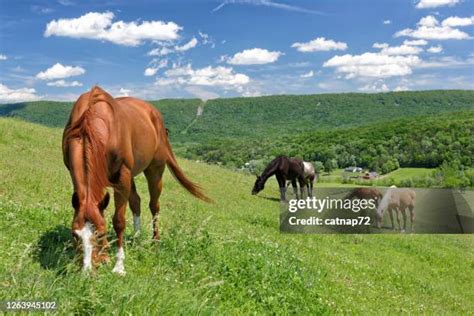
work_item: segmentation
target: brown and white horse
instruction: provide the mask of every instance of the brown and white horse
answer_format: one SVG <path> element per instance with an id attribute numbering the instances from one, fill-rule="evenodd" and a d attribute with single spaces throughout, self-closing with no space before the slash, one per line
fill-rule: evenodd
<path id="1" fill-rule="evenodd" d="M 395 227 L 393 215 L 393 211 L 395 211 L 398 224 L 399 228 L 401 232 L 406 232 L 406 209 L 410 210 L 411 224 L 411 232 L 415 231 L 414 230 L 415 215 L 414 210 L 415 205 L 416 195 L 415 191 L 407 188 L 398 188 L 395 186 L 391 186 L 386 192 L 381 201 L 377 209 L 377 224 L 378 228 L 381 228 L 384 210 L 387 209 L 389 213 L 392 227 L 395 231 Z M 400 212 L 403 217 L 403 228 L 402 228 L 400 220 Z"/>
<path id="2" fill-rule="evenodd" d="M 133 214 L 135 231 L 140 229 L 140 201 L 133 178 L 143 171 L 147 179 L 150 198 L 149 207 L 153 217 L 153 238 L 159 241 L 159 232 L 157 218 L 160 208 L 159 199 L 163 185 L 162 176 L 166 165 L 182 186 L 199 199 L 210 201 L 197 185 L 188 179 L 178 165 L 169 142 L 163 120 L 159 111 L 147 102 L 131 97 L 113 99 L 109 94 L 99 87 L 95 86 L 88 92 L 81 95 L 74 105 L 68 122 L 64 129 L 62 145 L 64 162 L 70 173 L 74 189 L 72 204 L 75 211 L 72 223 L 72 231 L 76 240 L 81 239 L 84 253 L 83 262 L 83 270 L 92 270 L 92 265 L 108 260 L 105 218 L 103 212 L 109 201 L 109 194 L 105 192 L 106 187 L 112 187 L 114 191 L 115 211 L 113 218 L 113 226 L 118 238 L 117 260 L 113 271 L 120 274 L 125 274 L 124 263 L 123 236 L 125 226 L 125 209 L 128 201 Z"/>

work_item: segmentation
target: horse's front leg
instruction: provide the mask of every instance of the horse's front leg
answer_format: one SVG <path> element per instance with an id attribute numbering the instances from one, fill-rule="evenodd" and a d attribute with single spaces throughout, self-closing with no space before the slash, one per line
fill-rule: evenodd
<path id="1" fill-rule="evenodd" d="M 119 184 L 114 190 L 115 212 L 113 219 L 113 223 L 114 229 L 117 235 L 117 245 L 118 249 L 116 259 L 116 263 L 112 271 L 121 275 L 125 275 L 124 262 L 125 256 L 123 248 L 123 234 L 126 226 L 125 215 L 126 208 L 130 193 L 131 187 L 131 181 L 132 179 L 130 170 L 122 166 Z"/>
<path id="2" fill-rule="evenodd" d="M 277 176 L 277 180 L 279 185 L 280 193 L 280 201 L 286 201 L 286 195 L 285 197 L 286 187 L 286 180 L 285 178 L 281 176 Z"/>
<path id="3" fill-rule="evenodd" d="M 393 215 L 393 208 L 389 207 L 388 209 L 389 213 L 392 226 L 392 230 L 395 230 L 395 225 Z"/>
<path id="4" fill-rule="evenodd" d="M 304 196 L 304 191 L 306 186 L 306 182 L 305 182 L 304 178 L 298 178 L 299 183 L 300 187 L 300 194 L 302 200 Z"/>

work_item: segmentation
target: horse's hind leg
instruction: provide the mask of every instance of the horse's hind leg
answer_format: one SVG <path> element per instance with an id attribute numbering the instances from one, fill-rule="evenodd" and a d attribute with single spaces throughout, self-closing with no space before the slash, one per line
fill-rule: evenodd
<path id="1" fill-rule="evenodd" d="M 406 209 L 401 209 L 401 211 L 403 218 L 403 229 L 401 229 L 401 233 L 402 232 L 404 233 L 406 230 L 406 222 L 407 218 Z"/>
<path id="2" fill-rule="evenodd" d="M 120 173 L 120 178 L 118 186 L 114 189 L 115 213 L 113 219 L 113 226 L 118 238 L 117 243 L 118 248 L 117 255 L 117 260 L 113 270 L 113 272 L 123 275 L 125 274 L 124 263 L 125 256 L 123 248 L 123 233 L 125 229 L 126 224 L 125 215 L 126 208 L 130 193 L 131 189 L 131 183 L 132 179 L 130 170 L 122 166 Z"/>
<path id="3" fill-rule="evenodd" d="M 162 180 L 162 176 L 165 165 L 157 167 L 150 167 L 145 170 L 145 175 L 147 179 L 149 192 L 150 196 L 150 201 L 149 205 L 152 216 L 153 226 L 153 239 L 159 241 L 160 237 L 158 223 L 158 218 L 160 207 L 159 198 L 161 194 L 163 185 Z"/>
<path id="4" fill-rule="evenodd" d="M 297 186 L 296 179 L 292 179 L 291 182 L 293 189 L 294 194 L 296 198 L 297 199 L 298 199 L 298 195 Z"/>
<path id="5" fill-rule="evenodd" d="M 141 224 L 140 217 L 141 213 L 140 206 L 141 200 L 136 190 L 136 186 L 134 181 L 132 178 L 131 185 L 131 190 L 129 200 L 130 207 L 132 211 L 133 215 L 133 224 L 135 233 L 139 233 Z"/>

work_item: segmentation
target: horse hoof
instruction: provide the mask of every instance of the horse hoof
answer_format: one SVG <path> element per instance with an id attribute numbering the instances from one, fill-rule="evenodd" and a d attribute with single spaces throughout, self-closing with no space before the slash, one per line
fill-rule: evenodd
<path id="1" fill-rule="evenodd" d="M 111 271 L 114 273 L 115 273 L 120 276 L 125 276 L 126 274 L 126 272 L 123 267 L 113 267 L 115 268 Z"/>

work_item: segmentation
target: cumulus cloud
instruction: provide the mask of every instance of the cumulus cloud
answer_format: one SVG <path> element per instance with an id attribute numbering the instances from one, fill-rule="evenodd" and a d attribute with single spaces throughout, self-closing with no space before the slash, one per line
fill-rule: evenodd
<path id="1" fill-rule="evenodd" d="M 296 48 L 298 51 L 303 52 L 330 51 L 331 50 L 346 50 L 348 47 L 346 43 L 342 42 L 338 42 L 324 37 L 320 37 L 315 39 L 308 42 L 302 43 L 299 42 L 293 43 L 291 47 Z"/>
<path id="2" fill-rule="evenodd" d="M 247 75 L 239 73 L 235 73 L 232 67 L 225 67 L 221 66 L 215 67 L 210 66 L 198 69 L 193 69 L 191 65 L 189 64 L 185 66 L 179 66 L 175 65 L 172 69 L 168 69 L 164 74 L 164 77 L 158 78 L 155 84 L 160 86 L 177 85 L 216 86 L 226 88 L 235 88 L 243 86 L 249 83 L 250 79 Z"/>
<path id="3" fill-rule="evenodd" d="M 227 59 L 227 63 L 235 65 L 247 65 L 266 64 L 276 62 L 283 53 L 276 51 L 269 51 L 266 49 L 256 48 L 251 49 L 247 49 L 237 53 L 233 56 L 231 58 Z"/>
<path id="4" fill-rule="evenodd" d="M 421 61 L 419 57 L 414 55 L 403 56 L 397 55 L 389 55 L 378 53 L 365 53 L 360 55 L 352 55 L 348 54 L 341 56 L 334 56 L 323 64 L 323 67 L 330 67 L 335 68 L 336 72 L 345 74 L 347 79 L 356 77 L 377 78 L 386 78 L 396 76 L 402 76 L 412 74 L 412 68 L 420 63 Z"/>
<path id="5" fill-rule="evenodd" d="M 302 78 L 310 78 L 314 76 L 315 74 L 313 70 L 310 71 L 299 76 Z"/>
<path id="6" fill-rule="evenodd" d="M 8 59 L 6 55 L 0 54 L 0 60 L 7 60 Z"/>
<path id="7" fill-rule="evenodd" d="M 47 84 L 48 86 L 61 87 L 81 87 L 83 84 L 81 82 L 77 81 L 72 81 L 59 80 L 55 81 L 49 82 Z"/>
<path id="8" fill-rule="evenodd" d="M 418 4 L 417 2 L 416 8 L 420 9 L 433 8 L 444 6 L 452 6 L 460 2 L 458 1 L 460 0 L 419 0 Z"/>
<path id="9" fill-rule="evenodd" d="M 432 53 L 440 53 L 444 50 L 443 49 L 441 45 L 436 45 L 438 46 L 432 46 L 426 50 L 429 52 Z"/>
<path id="10" fill-rule="evenodd" d="M 419 47 L 416 46 L 403 44 L 398 46 L 390 46 L 386 43 L 374 43 L 372 47 L 380 49 L 380 53 L 384 55 L 416 55 L 423 51 L 423 49 Z"/>
<path id="11" fill-rule="evenodd" d="M 35 89 L 31 88 L 26 88 L 12 89 L 1 83 L 0 84 L 0 103 L 17 102 L 33 101 L 36 100 L 41 99 L 41 97 L 37 95 Z"/>
<path id="12" fill-rule="evenodd" d="M 90 12 L 77 18 L 67 19 L 61 19 L 50 21 L 47 25 L 44 34 L 45 37 L 56 36 L 92 39 L 112 42 L 115 44 L 129 46 L 137 46 L 148 40 L 151 41 L 167 41 L 179 39 L 179 32 L 183 28 L 174 22 L 152 21 L 144 21 L 140 23 L 136 22 L 112 21 L 115 17 L 112 12 L 99 13 L 97 12 Z"/>
<path id="13" fill-rule="evenodd" d="M 421 19 L 417 24 L 417 28 L 413 29 L 407 28 L 402 30 L 395 33 L 395 37 L 410 37 L 419 39 L 436 40 L 447 40 L 452 39 L 461 40 L 470 38 L 469 34 L 466 33 L 456 28 L 446 25 L 440 25 L 439 21 L 433 16 L 426 16 Z"/>
<path id="14" fill-rule="evenodd" d="M 382 81 L 375 81 L 377 82 L 370 83 L 358 88 L 359 91 L 368 92 L 388 92 L 389 90 L 388 86 Z"/>
<path id="15" fill-rule="evenodd" d="M 421 39 L 422 40 L 406 40 L 402 43 L 405 45 L 418 46 L 424 46 L 428 44 L 429 43 L 425 40 Z"/>
<path id="16" fill-rule="evenodd" d="M 44 71 L 40 72 L 36 76 L 36 78 L 42 80 L 47 80 L 62 79 L 70 77 L 77 76 L 81 75 L 85 73 L 85 69 L 81 67 L 77 66 L 65 66 L 57 62 L 56 64 Z"/>
<path id="17" fill-rule="evenodd" d="M 449 17 L 442 21 L 442 26 L 449 27 L 456 27 L 469 26 L 474 24 L 474 16 L 463 18 L 455 16 L 451 16 L 453 17 Z"/>
<path id="18" fill-rule="evenodd" d="M 391 20 L 385 20 L 384 19 L 383 24 L 388 25 L 392 23 Z"/>

